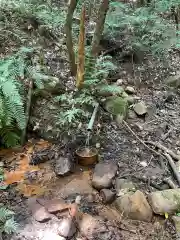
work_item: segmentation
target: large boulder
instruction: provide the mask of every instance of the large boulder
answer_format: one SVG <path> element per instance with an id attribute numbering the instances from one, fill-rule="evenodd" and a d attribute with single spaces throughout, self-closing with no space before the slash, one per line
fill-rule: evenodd
<path id="1" fill-rule="evenodd" d="M 179 210 L 180 204 L 180 189 L 170 189 L 161 191 L 154 192 L 149 194 L 148 198 L 154 212 L 155 213 L 160 215 L 164 215 L 165 213 L 172 214 Z"/>
<path id="2" fill-rule="evenodd" d="M 138 190 L 133 194 L 127 194 L 122 197 L 117 198 L 115 202 L 115 206 L 124 216 L 129 218 L 133 220 L 137 220 L 150 222 L 152 218 L 153 212 L 152 214 L 152 210 L 146 199 L 146 198 L 142 192 Z"/>

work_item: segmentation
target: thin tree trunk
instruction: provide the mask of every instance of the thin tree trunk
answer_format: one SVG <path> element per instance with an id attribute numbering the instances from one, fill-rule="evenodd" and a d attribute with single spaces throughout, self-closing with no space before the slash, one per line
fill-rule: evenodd
<path id="1" fill-rule="evenodd" d="M 105 21 L 107 13 L 109 6 L 109 0 L 102 0 L 102 2 L 99 9 L 97 23 L 96 21 L 96 26 L 93 38 L 92 43 L 91 55 L 94 57 L 96 57 L 99 53 L 99 46 L 101 38 L 103 33 Z"/>
<path id="2" fill-rule="evenodd" d="M 70 0 L 69 3 L 68 10 L 66 18 L 65 28 L 66 38 L 66 43 L 68 51 L 70 65 L 71 75 L 74 76 L 76 75 L 76 72 L 77 68 L 75 58 L 75 54 L 73 46 L 72 30 L 73 14 L 76 8 L 78 1 L 79 0 Z"/>

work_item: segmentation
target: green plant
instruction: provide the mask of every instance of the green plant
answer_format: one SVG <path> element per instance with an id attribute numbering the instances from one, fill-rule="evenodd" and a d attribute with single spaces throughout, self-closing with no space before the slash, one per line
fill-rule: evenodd
<path id="1" fill-rule="evenodd" d="M 133 50 L 134 52 L 143 51 L 150 52 L 155 55 L 159 56 L 166 52 L 176 43 L 176 32 L 174 24 L 170 21 L 164 18 L 160 15 L 161 11 L 160 5 L 152 4 L 143 7 L 137 8 L 132 7 L 132 5 L 118 2 L 115 1 L 110 4 L 110 10 L 106 19 L 105 34 L 109 36 L 114 39 L 118 38 L 122 38 L 123 42 L 125 42 L 126 49 Z"/>
<path id="2" fill-rule="evenodd" d="M 5 207 L 0 207 L 0 231 L 1 233 L 6 232 L 4 233 L 10 234 L 17 231 L 18 225 L 16 221 L 14 219 L 14 212 L 10 210 Z"/>
<path id="3" fill-rule="evenodd" d="M 55 78 L 54 78 L 45 74 L 41 71 L 41 66 L 37 63 L 33 61 L 33 56 L 37 52 L 32 48 L 26 48 L 22 47 L 18 52 L 13 55 L 0 60 L 0 135 L 3 139 L 6 146 L 13 146 L 18 144 L 20 139 L 20 132 L 25 128 L 26 124 L 26 120 L 24 104 L 26 96 L 26 84 L 29 79 L 33 80 L 34 85 L 39 89 L 45 88 L 44 87 L 48 82 L 49 86 Z"/>

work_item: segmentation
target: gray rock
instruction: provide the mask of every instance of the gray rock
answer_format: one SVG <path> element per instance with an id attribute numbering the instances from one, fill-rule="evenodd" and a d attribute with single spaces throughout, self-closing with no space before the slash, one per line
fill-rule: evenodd
<path id="1" fill-rule="evenodd" d="M 64 218 L 63 220 L 62 218 L 62 222 L 61 220 L 58 227 L 58 234 L 63 237 L 67 238 L 71 238 L 76 232 L 76 228 L 74 223 L 72 219 L 70 218 Z"/>
<path id="2" fill-rule="evenodd" d="M 127 99 L 123 97 L 119 97 L 113 96 L 114 97 L 109 97 L 105 102 L 105 109 L 110 113 L 116 116 L 116 115 L 120 115 L 124 116 L 124 118 L 126 117 L 128 108 L 128 104 Z"/>
<path id="3" fill-rule="evenodd" d="M 120 86 L 123 84 L 123 79 L 118 79 L 116 82 L 117 85 Z"/>
<path id="4" fill-rule="evenodd" d="M 175 227 L 177 233 L 180 234 L 180 216 L 173 216 L 172 219 L 174 223 Z"/>
<path id="5" fill-rule="evenodd" d="M 119 179 L 117 178 L 115 182 L 115 188 L 118 196 L 123 196 L 125 194 L 129 192 L 135 192 L 136 188 L 135 186 L 132 182 L 127 180 L 128 179 Z"/>
<path id="6" fill-rule="evenodd" d="M 129 119 L 133 119 L 137 118 L 137 117 L 136 113 L 132 110 L 129 110 L 128 113 L 128 117 Z"/>
<path id="7" fill-rule="evenodd" d="M 143 115 L 147 113 L 147 107 L 144 102 L 142 102 L 142 101 L 134 105 L 134 111 L 135 111 L 137 115 Z"/>
<path id="8" fill-rule="evenodd" d="M 51 219 L 51 215 L 46 211 L 45 207 L 36 202 L 36 199 L 34 198 L 32 198 L 28 200 L 28 205 L 30 210 L 31 210 L 33 218 L 37 221 L 40 222 L 46 222 L 50 220 Z"/>
<path id="9" fill-rule="evenodd" d="M 180 73 L 176 74 L 175 76 L 171 76 L 166 79 L 165 82 L 167 85 L 174 87 L 180 87 Z"/>
<path id="10" fill-rule="evenodd" d="M 167 190 L 159 191 L 151 193 L 148 196 L 149 202 L 151 205 L 154 212 L 155 213 L 160 215 L 164 215 L 165 213 L 172 214 L 178 211 L 180 206 L 180 189 L 169 189 Z"/>
<path id="11" fill-rule="evenodd" d="M 56 160 L 54 170 L 56 174 L 56 175 L 60 176 L 64 176 L 69 174 L 72 170 L 73 165 L 72 164 L 72 163 L 69 158 L 61 157 L 60 158 Z"/>
<path id="12" fill-rule="evenodd" d="M 133 220 L 137 220 L 150 222 L 152 218 L 152 210 L 146 199 L 146 198 L 143 193 L 138 190 L 133 194 L 127 194 L 122 197 L 117 198 L 115 201 L 115 206 L 124 216 L 129 218 Z"/>
<path id="13" fill-rule="evenodd" d="M 98 163 L 95 167 L 92 180 L 92 186 L 97 189 L 100 190 L 104 188 L 110 188 L 112 185 L 112 181 L 114 178 L 117 172 L 118 168 L 116 164 L 112 162 L 105 162 L 101 163 Z"/>
<path id="14" fill-rule="evenodd" d="M 113 202 L 115 198 L 115 193 L 108 189 L 103 189 L 100 191 L 100 195 L 102 199 L 102 201 L 104 204 L 108 204 L 109 202 L 109 204 Z"/>
<path id="15" fill-rule="evenodd" d="M 129 86 L 127 86 L 125 90 L 128 94 L 134 94 L 136 92 L 134 88 L 135 87 Z"/>

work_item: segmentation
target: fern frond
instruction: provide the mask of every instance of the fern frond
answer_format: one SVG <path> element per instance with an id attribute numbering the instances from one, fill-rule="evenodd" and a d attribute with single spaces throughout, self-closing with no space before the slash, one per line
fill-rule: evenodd
<path id="1" fill-rule="evenodd" d="M 14 219 L 13 217 L 7 220 L 6 221 L 4 225 L 4 232 L 7 232 L 5 233 L 10 234 L 17 231 L 19 225 L 18 224 Z"/>
<path id="2" fill-rule="evenodd" d="M 4 207 L 1 207 L 0 210 L 0 222 L 2 222 L 6 221 L 7 218 L 14 215 L 14 212 Z"/>

